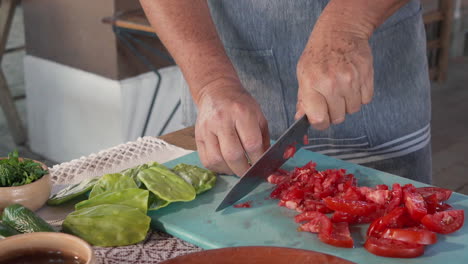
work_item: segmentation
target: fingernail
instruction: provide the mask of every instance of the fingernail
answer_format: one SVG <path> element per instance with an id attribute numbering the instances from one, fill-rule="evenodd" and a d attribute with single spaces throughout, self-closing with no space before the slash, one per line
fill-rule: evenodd
<path id="1" fill-rule="evenodd" d="M 343 117 L 338 118 L 333 120 L 332 121 L 333 124 L 337 124 L 342 122 L 346 119 Z"/>

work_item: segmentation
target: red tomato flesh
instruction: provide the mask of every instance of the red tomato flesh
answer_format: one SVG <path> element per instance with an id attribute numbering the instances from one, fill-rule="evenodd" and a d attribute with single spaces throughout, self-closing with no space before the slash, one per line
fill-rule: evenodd
<path id="1" fill-rule="evenodd" d="M 377 209 L 377 205 L 375 204 L 362 201 L 350 201 L 339 198 L 332 197 L 328 197 L 324 199 L 323 200 L 327 207 L 333 210 L 348 213 L 354 215 L 365 216 L 370 214 Z"/>
<path id="2" fill-rule="evenodd" d="M 435 244 L 437 241 L 437 234 L 428 230 L 417 228 L 403 229 L 399 229 L 389 228 L 383 233 L 382 238 L 393 239 L 406 242 L 419 244 L 426 245 Z"/>
<path id="3" fill-rule="evenodd" d="M 420 194 L 416 192 L 412 192 L 405 190 L 404 191 L 404 199 L 405 205 L 408 211 L 410 216 L 416 221 L 420 221 L 426 214 L 427 216 L 427 209 L 426 204 L 423 198 Z"/>
<path id="4" fill-rule="evenodd" d="M 293 157 L 296 151 L 296 147 L 295 145 L 291 145 L 287 147 L 283 155 L 284 160 L 285 159 L 288 159 Z"/>
<path id="5" fill-rule="evenodd" d="M 252 201 L 248 201 L 243 203 L 233 205 L 234 208 L 250 208 L 252 207 L 251 203 L 252 205 Z"/>
<path id="6" fill-rule="evenodd" d="M 355 245 L 352 238 L 350 234 L 348 223 L 342 222 L 341 223 L 337 223 L 333 224 L 331 233 L 329 234 L 328 234 L 324 232 L 319 232 L 319 239 L 323 242 L 330 245 L 338 247 L 351 248 Z"/>
<path id="7" fill-rule="evenodd" d="M 438 201 L 440 202 L 445 201 L 449 199 L 452 193 L 452 190 L 436 187 L 419 187 L 421 188 L 416 188 L 416 190 L 415 191 L 422 195 L 425 198 L 431 195 L 435 194 Z"/>
<path id="8" fill-rule="evenodd" d="M 380 237 L 383 232 L 388 228 L 398 228 L 403 227 L 399 221 L 401 217 L 405 212 L 405 208 L 401 207 L 398 207 L 393 210 L 387 214 L 377 219 L 373 222 L 372 222 L 367 231 L 367 235 L 368 237 L 372 236 L 376 237 Z"/>
<path id="9" fill-rule="evenodd" d="M 299 227 L 299 231 L 306 231 L 314 233 L 316 233 L 320 232 L 326 234 L 331 234 L 332 230 L 332 224 L 329 218 L 325 215 L 321 213 L 317 212 L 305 212 L 295 217 L 296 222 L 298 222 L 309 221 Z"/>
<path id="10" fill-rule="evenodd" d="M 377 204 L 382 205 L 386 204 L 391 198 L 391 191 L 387 190 L 374 190 L 376 191 L 372 191 L 366 194 L 366 199 Z"/>
<path id="11" fill-rule="evenodd" d="M 380 256 L 386 257 L 401 258 L 412 258 L 417 257 L 423 255 L 424 251 L 424 246 L 419 244 L 405 242 L 397 240 L 382 238 L 369 237 L 365 242 L 364 246 L 367 250 L 373 254 Z"/>
<path id="12" fill-rule="evenodd" d="M 434 214 L 429 214 L 425 216 L 421 219 L 421 222 L 428 230 L 442 234 L 447 234 L 452 233 L 458 230 L 463 226 L 464 222 L 464 210 L 452 210 L 446 211 L 438 212 Z"/>

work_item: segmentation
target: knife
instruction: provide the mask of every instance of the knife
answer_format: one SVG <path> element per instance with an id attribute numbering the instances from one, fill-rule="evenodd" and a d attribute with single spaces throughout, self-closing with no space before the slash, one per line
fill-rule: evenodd
<path id="1" fill-rule="evenodd" d="M 282 166 L 288 159 L 283 157 L 284 152 L 288 146 L 296 146 L 296 150 L 300 149 L 303 145 L 304 134 L 305 136 L 310 125 L 305 114 L 303 117 L 299 119 L 289 127 L 283 135 L 261 156 L 259 160 L 252 165 L 229 192 L 217 208 L 215 212 L 222 210 L 227 207 L 232 205 L 236 202 L 244 197 L 257 187 L 260 183 L 264 182 L 266 178 Z"/>

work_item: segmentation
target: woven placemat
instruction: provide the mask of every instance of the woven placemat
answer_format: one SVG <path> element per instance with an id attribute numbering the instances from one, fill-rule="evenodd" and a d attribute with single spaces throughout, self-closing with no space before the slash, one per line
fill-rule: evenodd
<path id="1" fill-rule="evenodd" d="M 85 179 L 98 177 L 108 173 L 115 173 L 137 165 L 152 161 L 163 163 L 187 154 L 193 152 L 170 144 L 160 139 L 153 137 L 144 137 L 137 140 L 119 145 L 109 149 L 84 157 L 57 165 L 50 168 L 53 183 L 55 187 L 79 182 Z M 146 239 L 142 242 L 135 245 L 119 247 L 93 247 L 99 264 L 128 264 L 139 263 L 150 264 L 157 263 L 181 255 L 202 250 L 202 249 L 182 240 L 159 231 L 155 231 L 149 233 Z M 73 211 L 73 206 L 55 207 L 50 207 L 46 206 L 37 213 L 51 224 L 55 229 L 59 230 L 64 219 L 67 214 Z"/>

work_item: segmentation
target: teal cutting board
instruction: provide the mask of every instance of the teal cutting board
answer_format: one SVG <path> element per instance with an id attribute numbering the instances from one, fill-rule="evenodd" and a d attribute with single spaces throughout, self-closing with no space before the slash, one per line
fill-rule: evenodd
<path id="1" fill-rule="evenodd" d="M 379 257 L 367 252 L 363 247 L 364 235 L 368 225 L 351 226 L 351 230 L 355 243 L 355 248 L 351 249 L 337 248 L 320 242 L 315 234 L 296 231 L 298 226 L 293 218 L 297 213 L 292 210 L 277 206 L 277 200 L 267 199 L 274 186 L 266 182 L 262 184 L 240 202 L 252 201 L 252 208 L 236 208 L 230 207 L 221 212 L 215 212 L 215 209 L 231 187 L 237 182 L 237 176 L 220 176 L 214 189 L 200 195 L 193 201 L 185 203 L 175 203 L 165 208 L 150 213 L 152 220 L 152 228 L 163 231 L 206 249 L 241 246 L 275 246 L 306 249 L 326 253 L 359 263 L 468 263 L 468 229 L 466 225 L 454 234 L 438 236 L 439 241 L 436 245 L 427 246 L 424 256 L 413 259 L 395 259 Z M 401 184 L 411 183 L 417 186 L 424 186 L 424 184 L 393 175 L 339 160 L 305 150 L 301 150 L 282 167 L 289 170 L 294 167 L 301 166 L 312 160 L 317 163 L 318 170 L 333 168 L 343 168 L 357 177 L 359 185 L 372 186 L 379 184 L 391 184 L 397 182 Z M 201 166 L 197 153 L 195 152 L 166 163 L 167 166 L 172 167 L 179 163 L 185 163 Z M 449 201 L 451 205 L 458 209 L 468 210 L 468 196 L 454 193 Z"/>

